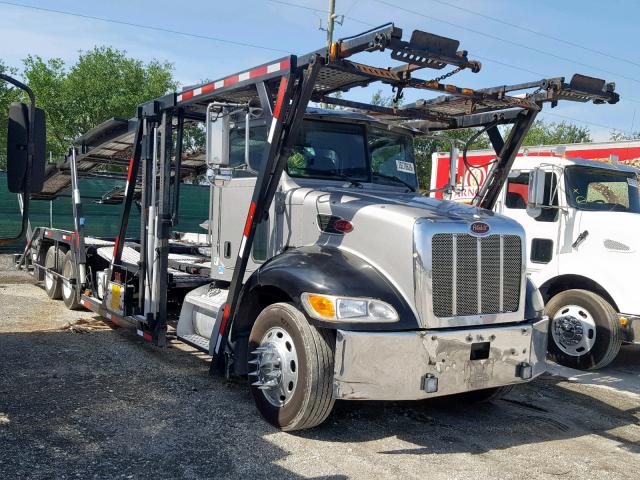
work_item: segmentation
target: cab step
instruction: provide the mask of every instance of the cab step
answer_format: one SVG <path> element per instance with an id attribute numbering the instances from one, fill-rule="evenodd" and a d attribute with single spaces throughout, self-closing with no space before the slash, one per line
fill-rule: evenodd
<path id="1" fill-rule="evenodd" d="M 210 341 L 206 338 L 194 333 L 183 336 L 176 336 L 179 340 L 195 348 L 208 354 L 209 353 Z"/>

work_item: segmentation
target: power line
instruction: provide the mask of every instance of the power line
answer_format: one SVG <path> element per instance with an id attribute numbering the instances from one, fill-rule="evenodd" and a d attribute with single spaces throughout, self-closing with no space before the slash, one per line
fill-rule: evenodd
<path id="1" fill-rule="evenodd" d="M 399 10 L 431 20 L 435 21 L 480 35 L 496 40 L 549 56 L 578 65 L 606 73 L 640 84 L 640 80 L 622 75 L 618 73 L 614 72 L 587 64 L 543 50 L 491 34 L 477 30 L 438 18 L 431 16 L 393 4 L 385 0 L 372 0 L 398 10 Z"/>
<path id="2" fill-rule="evenodd" d="M 631 64 L 640 67 L 640 63 L 635 62 L 625 58 L 618 57 L 609 53 L 598 50 L 554 36 L 523 26 L 508 22 L 502 19 L 490 16 L 477 11 L 473 10 L 442 0 L 429 0 L 431 1 L 457 9 L 478 16 L 515 28 L 546 38 L 559 42 L 587 51 L 613 59 L 624 62 L 626 64 Z"/>
<path id="3" fill-rule="evenodd" d="M 166 28 L 123 21 L 108 18 L 75 13 L 47 8 L 26 5 L 0 0 L 1 4 L 64 15 L 124 25 L 134 27 L 191 37 L 231 44 L 235 45 L 285 53 L 290 53 L 290 51 L 242 42 L 238 42 L 204 35 L 185 32 Z M 545 112 L 540 112 L 546 115 L 550 115 L 613 130 L 624 131 L 613 127 L 557 114 Z M 508 67 L 543 76 L 542 74 L 520 67 L 485 57 L 478 56 L 476 57 Z M 268 1 L 309 10 L 323 12 L 322 10 L 317 9 L 280 0 L 266 0 Z M 348 17 L 352 20 L 368 26 L 375 26 L 375 25 L 350 17 Z M 399 7 L 395 7 L 426 18 L 431 17 Z M 639 103 L 640 101 L 632 99 L 627 99 Z M 381 0 L 374 0 L 383 3 L 388 3 Z M 449 23 L 445 21 L 434 19 L 434 20 Z"/>
<path id="4" fill-rule="evenodd" d="M 310 11 L 317 13 L 322 13 L 326 14 L 328 11 L 305 5 L 294 3 L 283 0 L 265 0 L 269 2 L 283 5 Z M 345 13 L 344 18 L 366 26 L 373 27 L 378 26 L 353 17 L 348 16 Z M 356 0 L 348 10 L 349 12 L 354 4 L 360 0 Z"/>
<path id="5" fill-rule="evenodd" d="M 150 25 L 141 24 L 125 21 L 71 12 L 42 7 L 38 7 L 5 1 L 0 1 L 1 4 L 58 14 L 106 22 L 144 29 L 174 34 L 224 43 L 230 44 L 238 46 L 254 48 L 288 54 L 292 53 L 288 50 L 278 49 L 255 44 L 230 40 L 201 34 L 197 34 Z"/>
<path id="6" fill-rule="evenodd" d="M 625 129 L 621 129 L 613 127 L 609 125 L 606 125 L 595 122 L 578 119 L 568 116 L 556 113 L 546 111 L 542 111 L 538 114 L 543 115 L 547 115 L 569 120 L 576 122 L 595 126 L 608 129 L 612 131 L 617 131 L 625 133 L 633 133 L 630 131 Z"/>
<path id="7" fill-rule="evenodd" d="M 344 14 L 345 16 L 346 17 L 353 9 L 359 2 L 361 0 L 353 0 L 353 1 L 349 7 L 347 9 Z"/>
<path id="8" fill-rule="evenodd" d="M 548 75 L 538 72 L 522 67 L 512 64 L 489 58 L 478 54 L 474 54 L 473 57 L 476 58 L 493 63 L 495 63 L 505 67 L 533 74 L 542 77 L 548 77 Z M 623 95 L 622 100 L 640 104 L 640 100 L 624 96 Z"/>
<path id="9" fill-rule="evenodd" d="M 473 56 L 482 60 L 501 65 L 505 67 L 544 77 L 547 75 L 532 70 L 509 63 L 504 62 L 494 59 L 475 54 Z M 305 5 L 298 4 L 282 0 L 266 0 L 266 1 L 303 9 L 315 12 L 324 13 L 324 10 L 319 9 Z M 353 17 L 348 17 L 345 13 L 345 17 L 355 22 L 373 27 L 375 25 Z M 623 100 L 640 104 L 640 100 L 632 99 L 634 98 L 623 97 Z M 347 10 L 348 13 L 360 0 L 355 0 Z M 434 1 L 449 4 L 440 0 L 431 0 Z"/>
<path id="10" fill-rule="evenodd" d="M 530 73 L 537 76 L 544 77 L 548 76 L 539 72 L 533 71 L 529 69 L 504 62 L 479 55 L 475 54 L 472 57 L 476 58 L 493 63 L 494 63 L 513 69 L 523 71 L 527 73 Z"/>

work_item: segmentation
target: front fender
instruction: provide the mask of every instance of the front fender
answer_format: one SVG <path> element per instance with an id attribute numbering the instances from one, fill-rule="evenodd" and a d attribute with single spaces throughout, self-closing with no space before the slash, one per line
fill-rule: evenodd
<path id="1" fill-rule="evenodd" d="M 348 252 L 332 247 L 314 245 L 289 250 L 271 259 L 252 275 L 245 286 L 245 292 L 258 287 L 272 287 L 283 291 L 304 311 L 300 299 L 303 292 L 353 297 L 367 297 L 382 300 L 393 306 L 399 314 L 400 320 L 394 323 L 367 323 L 327 322 L 310 319 L 316 325 L 329 328 L 358 331 L 383 331 L 416 330 L 419 325 L 412 309 L 404 298 L 391 283 L 374 267 L 362 259 Z"/>

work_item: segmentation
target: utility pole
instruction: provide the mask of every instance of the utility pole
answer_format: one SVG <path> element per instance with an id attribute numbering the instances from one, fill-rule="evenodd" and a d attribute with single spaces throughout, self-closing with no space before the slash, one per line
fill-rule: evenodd
<path id="1" fill-rule="evenodd" d="M 327 47 L 330 48 L 333 41 L 333 36 L 335 16 L 335 0 L 329 0 L 329 9 L 327 23 Z"/>

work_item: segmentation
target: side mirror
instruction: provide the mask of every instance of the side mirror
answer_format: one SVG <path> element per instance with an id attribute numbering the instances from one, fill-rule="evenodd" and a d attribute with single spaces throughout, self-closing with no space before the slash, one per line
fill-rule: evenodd
<path id="1" fill-rule="evenodd" d="M 214 113 L 211 109 L 212 105 L 207 108 L 206 121 L 206 162 L 209 167 L 215 166 L 222 167 L 227 166 L 229 162 L 229 141 L 230 117 L 225 107 L 220 114 Z"/>
<path id="2" fill-rule="evenodd" d="M 46 147 L 46 133 L 45 114 L 43 110 L 35 107 L 35 114 L 32 131 L 30 131 L 29 105 L 21 103 L 11 103 L 9 110 L 9 117 L 7 135 L 7 181 L 9 191 L 13 193 L 25 193 L 25 178 L 27 174 L 29 140 L 33 142 L 34 148 L 31 168 L 29 193 L 40 193 L 43 187 L 46 157 L 45 153 Z"/>
<path id="3" fill-rule="evenodd" d="M 536 218 L 542 213 L 542 207 L 545 206 L 544 199 L 544 195 L 545 179 L 546 173 L 543 169 L 536 167 L 531 171 L 529 175 L 528 198 L 526 211 L 529 216 Z"/>

